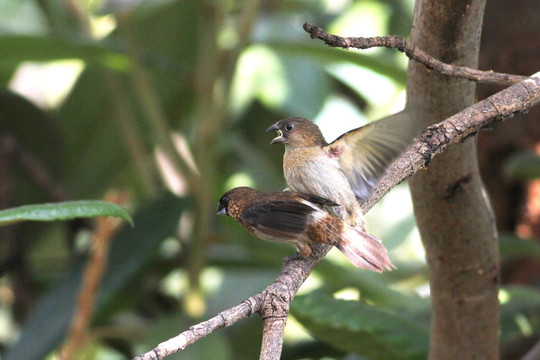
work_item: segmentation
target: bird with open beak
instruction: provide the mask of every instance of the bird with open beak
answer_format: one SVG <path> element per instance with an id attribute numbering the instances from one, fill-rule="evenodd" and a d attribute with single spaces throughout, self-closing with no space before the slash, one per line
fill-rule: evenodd
<path id="1" fill-rule="evenodd" d="M 340 205 L 333 208 L 336 214 L 352 226 L 359 226 L 365 230 L 366 224 L 360 206 L 370 195 L 388 167 L 398 155 L 406 149 L 418 132 L 409 113 L 402 112 L 350 131 L 340 136 L 331 143 L 327 143 L 318 126 L 305 118 L 294 117 L 281 120 L 269 127 L 266 131 L 277 131 L 278 136 L 273 139 L 270 144 L 284 143 L 285 149 L 283 162 L 284 174 L 288 186 L 295 191 L 320 196 Z"/>
<path id="2" fill-rule="evenodd" d="M 326 211 L 324 206 L 338 206 L 335 202 L 317 196 L 292 192 L 284 192 L 264 193 L 248 187 L 237 187 L 224 194 L 219 201 L 217 213 L 228 215 L 236 220 L 251 233 L 264 240 L 276 242 L 284 242 L 292 244 L 297 248 L 301 256 L 308 257 L 311 252 L 310 244 L 317 243 L 333 245 L 339 249 L 354 266 L 378 272 L 385 270 L 391 270 L 393 266 L 388 257 L 386 249 L 378 239 L 371 235 L 348 225 L 342 220 Z"/>

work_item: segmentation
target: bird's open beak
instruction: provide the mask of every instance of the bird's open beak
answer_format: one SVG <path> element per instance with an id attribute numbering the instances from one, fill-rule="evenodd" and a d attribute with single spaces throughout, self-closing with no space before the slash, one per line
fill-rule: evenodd
<path id="1" fill-rule="evenodd" d="M 218 203 L 217 214 L 218 215 L 226 215 L 226 208 L 220 203 L 219 205 Z"/>
<path id="2" fill-rule="evenodd" d="M 283 136 L 283 134 L 281 130 L 277 130 L 278 136 L 273 139 L 270 143 L 270 145 L 276 144 L 277 143 L 281 143 L 285 142 L 286 139 Z"/>
<path id="3" fill-rule="evenodd" d="M 277 131 L 278 135 L 278 136 L 273 139 L 270 143 L 270 145 L 276 144 L 277 143 L 281 143 L 285 142 L 286 139 L 283 136 L 283 135 L 282 131 L 278 128 L 277 124 L 278 123 L 274 124 L 267 129 L 266 132 L 273 131 Z"/>

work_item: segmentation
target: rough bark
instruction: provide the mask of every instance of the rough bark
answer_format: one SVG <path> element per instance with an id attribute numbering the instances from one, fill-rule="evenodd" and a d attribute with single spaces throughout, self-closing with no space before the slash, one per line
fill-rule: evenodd
<path id="1" fill-rule="evenodd" d="M 414 207 L 429 267 L 432 305 L 430 359 L 498 359 L 498 253 L 497 236 L 492 211 L 478 171 L 475 139 L 471 138 L 449 150 L 434 160 L 428 169 L 415 175 L 410 181 Z M 485 1 L 443 0 L 435 2 L 428 0 L 416 1 L 411 42 L 442 62 L 477 68 L 480 34 Z M 421 65 L 411 62 L 408 71 L 408 103 L 425 105 L 426 112 L 422 119 L 428 124 L 438 122 L 475 102 L 475 84 L 464 80 L 450 78 L 428 71 Z"/>

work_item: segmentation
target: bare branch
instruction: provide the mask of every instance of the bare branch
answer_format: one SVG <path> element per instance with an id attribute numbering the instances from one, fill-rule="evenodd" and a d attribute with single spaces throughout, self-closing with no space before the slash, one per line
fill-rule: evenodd
<path id="1" fill-rule="evenodd" d="M 220 313 L 216 316 L 208 320 L 193 326 L 188 330 L 166 341 L 161 343 L 151 351 L 136 357 L 135 360 L 155 360 L 162 359 L 170 355 L 183 350 L 189 345 L 212 333 L 217 329 L 227 327 L 233 324 L 239 320 L 248 317 L 254 312 L 258 312 L 262 303 L 261 301 L 262 293 L 249 298 L 240 304 L 224 311 Z"/>
<path id="2" fill-rule="evenodd" d="M 222 312 L 210 319 L 193 326 L 188 330 L 160 344 L 152 350 L 144 354 L 138 356 L 133 360 L 160 360 L 170 355 L 183 350 L 189 345 L 203 338 L 221 328 L 227 327 L 242 319 L 250 316 L 254 313 L 259 313 L 263 320 L 265 328 L 261 353 L 261 359 L 279 359 L 281 352 L 281 344 L 276 351 L 275 339 L 280 339 L 282 345 L 283 330 L 289 310 L 290 304 L 301 285 L 310 274 L 313 269 L 324 257 L 330 249 L 329 245 L 317 244 L 312 247 L 312 252 L 309 258 L 305 259 L 299 256 L 292 256 L 284 259 L 284 263 L 281 273 L 273 283 L 260 293 L 249 298 L 238 305 Z M 263 353 L 267 356 L 272 352 L 274 357 L 263 357 Z"/>
<path id="3" fill-rule="evenodd" d="M 479 130 L 489 128 L 495 121 L 510 118 L 515 112 L 525 112 L 540 102 L 540 72 L 518 84 L 514 85 L 482 101 L 439 123 L 429 127 L 400 158 L 393 163 L 375 190 L 374 194 L 363 205 L 364 212 L 368 211 L 374 204 L 392 188 L 418 171 L 425 168 L 433 157 L 441 153 L 449 146 L 476 134 Z M 211 319 L 194 326 L 177 336 L 160 344 L 153 350 L 134 359 L 139 360 L 159 360 L 169 355 L 182 350 L 188 345 L 208 335 L 217 329 L 229 326 L 241 319 L 249 316 L 255 312 L 259 313 L 264 323 L 263 342 L 260 359 L 275 360 L 280 358 L 283 341 L 283 331 L 291 303 L 299 288 L 330 249 L 329 245 L 315 244 L 312 248 L 312 254 L 306 259 L 296 256 L 286 258 L 281 272 L 274 283 L 258 294 L 251 297 L 239 305 L 224 311 Z"/>
<path id="4" fill-rule="evenodd" d="M 514 113 L 524 112 L 540 103 L 540 72 L 522 82 L 514 85 L 485 99 L 439 123 L 429 127 L 408 150 L 391 165 L 375 190 L 373 195 L 363 205 L 363 210 L 367 212 L 377 201 L 395 186 L 418 171 L 428 166 L 432 158 L 441 153 L 449 146 L 462 141 L 468 137 L 476 135 L 478 131 L 492 127 L 495 122 L 504 120 L 512 117 Z"/>
<path id="5" fill-rule="evenodd" d="M 540 342 L 538 342 L 520 359 L 523 360 L 535 360 L 540 358 Z"/>
<path id="6" fill-rule="evenodd" d="M 385 47 L 395 49 L 405 53 L 409 58 L 425 65 L 427 69 L 432 69 L 444 75 L 471 80 L 476 82 L 503 85 L 512 85 L 527 79 L 527 77 L 518 75 L 499 73 L 488 71 L 483 71 L 463 66 L 450 65 L 442 62 L 434 58 L 417 48 L 406 39 L 400 36 L 392 35 L 366 38 L 362 37 L 342 37 L 330 34 L 317 26 L 306 23 L 303 26 L 304 30 L 310 34 L 311 38 L 317 38 L 323 41 L 328 45 L 333 47 L 365 49 L 376 47 Z"/>

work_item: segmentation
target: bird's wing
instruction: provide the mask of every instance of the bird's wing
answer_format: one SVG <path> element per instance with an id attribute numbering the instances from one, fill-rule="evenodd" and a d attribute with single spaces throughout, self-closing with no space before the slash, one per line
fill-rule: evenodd
<path id="1" fill-rule="evenodd" d="M 317 209 L 300 202 L 290 201 L 271 201 L 263 203 L 249 206 L 242 213 L 242 219 L 258 230 L 268 235 L 284 239 L 297 239 L 304 236 L 310 219 L 310 214 Z"/>
<path id="2" fill-rule="evenodd" d="M 309 202 L 320 206 L 332 206 L 330 207 L 340 206 L 340 204 L 338 204 L 330 200 L 313 194 L 301 193 L 294 193 L 296 196 Z"/>
<path id="3" fill-rule="evenodd" d="M 364 201 L 368 198 L 388 167 L 406 148 L 419 131 L 419 126 L 410 112 L 402 112 L 350 131 L 342 135 L 330 144 L 325 147 L 329 155 L 338 157 L 342 171 L 348 180 L 356 196 L 360 201 Z"/>

